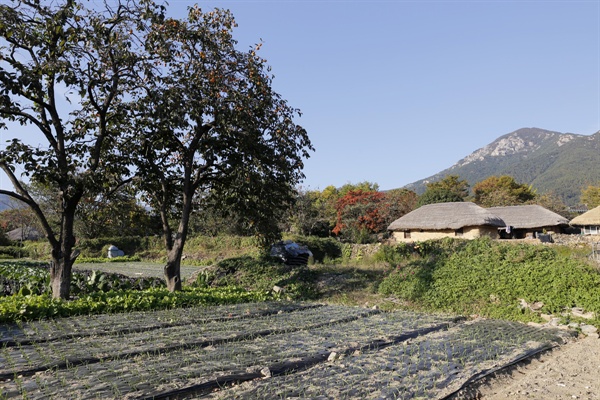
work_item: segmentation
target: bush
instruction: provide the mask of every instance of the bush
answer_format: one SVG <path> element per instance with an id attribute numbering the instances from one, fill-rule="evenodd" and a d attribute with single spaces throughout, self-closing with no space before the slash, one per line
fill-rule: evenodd
<path id="1" fill-rule="evenodd" d="M 529 303 L 539 301 L 545 304 L 541 311 L 557 315 L 565 308 L 578 307 L 594 312 L 600 317 L 600 273 L 588 264 L 552 247 L 525 244 L 501 243 L 483 239 L 453 243 L 441 241 L 420 245 L 423 255 L 399 265 L 384 280 L 378 288 L 383 295 L 394 295 L 428 309 L 466 314 L 479 314 L 491 317 L 520 320 L 532 320 L 529 311 L 520 309 L 518 299 L 524 299 Z"/>
<path id="2" fill-rule="evenodd" d="M 28 249 L 18 246 L 0 246 L 0 258 L 25 258 L 29 257 L 29 253 Z"/>
<path id="3" fill-rule="evenodd" d="M 413 244 L 404 243 L 400 243 L 396 245 L 382 245 L 378 250 L 373 256 L 374 261 L 379 262 L 383 262 L 387 263 L 391 267 L 396 267 L 400 263 L 407 260 L 414 252 Z"/>
<path id="4" fill-rule="evenodd" d="M 323 238 L 315 236 L 310 236 L 292 235 L 285 238 L 307 247 L 312 253 L 315 262 L 321 263 L 326 259 L 333 260 L 342 257 L 342 244 L 335 239 L 331 238 Z"/>
<path id="5" fill-rule="evenodd" d="M 270 291 L 275 285 L 282 288 L 284 297 L 291 299 L 308 299 L 316 297 L 317 293 L 315 285 L 316 273 L 303 266 L 290 267 L 271 257 L 254 258 L 249 256 L 244 256 L 221 261 L 201 278 L 202 283 L 214 287 L 242 287 L 248 290 Z"/>

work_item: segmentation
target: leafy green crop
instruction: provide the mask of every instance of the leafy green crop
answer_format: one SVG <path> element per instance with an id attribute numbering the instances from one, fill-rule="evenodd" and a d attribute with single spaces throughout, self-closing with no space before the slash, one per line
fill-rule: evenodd
<path id="1" fill-rule="evenodd" d="M 5 296 L 17 294 L 25 295 L 32 294 L 39 295 L 50 292 L 49 267 L 47 263 L 22 261 L 5 261 L 0 263 L 0 283 L 2 290 L 0 294 Z M 140 277 L 134 278 L 119 274 L 96 271 L 74 271 L 71 280 L 71 287 L 72 295 L 79 296 L 99 291 L 104 292 L 112 290 L 142 290 L 157 287 L 164 287 L 164 280 L 154 277 Z"/>
<path id="2" fill-rule="evenodd" d="M 468 241 L 453 241 L 458 243 L 435 241 L 425 242 L 419 246 L 426 249 L 421 256 L 398 264 L 380 285 L 380 294 L 393 295 L 425 308 L 465 314 L 478 314 L 492 317 L 517 320 L 534 320 L 538 317 L 530 311 L 521 309 L 518 299 L 524 299 L 529 303 L 538 301 L 544 304 L 541 312 L 558 314 L 566 308 L 577 307 L 600 314 L 600 272 L 584 261 L 551 247 L 518 243 L 500 243 L 485 239 Z"/>
<path id="3" fill-rule="evenodd" d="M 238 287 L 228 287 L 224 288 L 187 288 L 182 291 L 171 293 L 165 288 L 153 288 L 142 291 L 126 290 L 93 293 L 74 300 L 66 301 L 58 299 L 52 299 L 49 294 L 37 295 L 20 295 L 0 297 L 0 322 L 12 322 L 22 320 L 32 320 L 77 315 L 165 309 L 196 306 L 201 305 L 218 305 L 257 301 L 264 301 L 272 299 L 272 295 L 266 291 L 247 291 Z"/>

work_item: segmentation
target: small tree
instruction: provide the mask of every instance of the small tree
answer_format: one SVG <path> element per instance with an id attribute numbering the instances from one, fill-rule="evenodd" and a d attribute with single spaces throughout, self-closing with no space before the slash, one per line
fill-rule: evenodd
<path id="1" fill-rule="evenodd" d="M 278 236 L 277 223 L 284 210 L 293 200 L 295 187 L 302 178 L 303 159 L 312 147 L 305 130 L 292 121 L 300 113 L 291 107 L 271 87 L 272 77 L 264 59 L 257 55 L 259 45 L 247 52 L 238 51 L 231 32 L 236 25 L 231 12 L 219 9 L 204 12 L 196 6 L 189 9 L 187 18 L 182 20 L 167 17 L 163 12 L 147 13 L 150 29 L 145 38 L 147 63 L 142 78 L 142 90 L 133 97 L 138 111 L 130 142 L 138 149 L 135 158 L 139 178 L 138 187 L 145 195 L 149 203 L 161 216 L 164 241 L 168 254 L 164 272 L 168 288 L 172 291 L 181 289 L 180 263 L 190 224 L 190 216 L 194 208 L 213 209 L 234 217 L 244 230 L 260 234 L 268 241 Z"/>
<path id="2" fill-rule="evenodd" d="M 73 0 L 50 2 L 46 5 L 39 1 L 13 1 L 0 7 L 0 128 L 8 128 L 7 121 L 30 127 L 30 131 L 38 133 L 33 143 L 46 141 L 46 145 L 31 145 L 19 138 L 13 138 L 0 154 L 0 166 L 14 187 L 14 191 L 0 190 L 30 207 L 38 218 L 52 249 L 51 283 L 53 298 L 69 298 L 72 265 L 76 256 L 72 251 L 75 243 L 74 222 L 79 202 L 85 194 L 94 193 L 112 177 L 119 177 L 125 172 L 119 154 L 113 151 L 112 145 L 121 133 L 120 126 L 126 115 L 122 101 L 131 76 L 131 68 L 135 61 L 132 51 L 132 34 L 139 19 L 121 5 L 101 11 L 88 10 Z M 32 181 L 55 188 L 58 198 L 59 218 L 58 225 L 54 227 L 43 209 L 16 174 L 18 165 Z M 66 98 L 60 95 L 66 92 Z"/>
<path id="3" fill-rule="evenodd" d="M 492 176 L 478 183 L 473 186 L 474 198 L 474 202 L 484 207 L 503 206 L 507 206 L 525 204 L 535 199 L 537 195 L 534 189 L 529 185 L 517 183 L 512 177 L 506 175 L 502 176 Z"/>
<path id="4" fill-rule="evenodd" d="M 363 243 L 368 240 L 368 236 L 372 234 L 381 232 L 386 229 L 386 221 L 380 208 L 386 196 L 382 192 L 357 190 L 351 190 L 338 200 L 337 205 L 337 222 L 332 232 L 336 235 L 341 235 L 352 242 Z"/>
<path id="5" fill-rule="evenodd" d="M 469 185 L 466 180 L 461 180 L 458 175 L 448 175 L 439 181 L 428 183 L 426 191 L 420 196 L 417 205 L 419 207 L 430 204 L 449 202 L 463 202 L 469 193 Z"/>
<path id="6" fill-rule="evenodd" d="M 325 237 L 330 236 L 333 225 L 329 224 L 331 219 L 328 210 L 328 201 L 324 199 L 319 191 L 310 191 L 299 188 L 294 203 L 290 205 L 286 218 L 288 231 L 293 233 L 310 236 L 316 236 Z"/>
<path id="7" fill-rule="evenodd" d="M 587 185 L 589 186 L 581 190 L 580 202 L 586 205 L 590 209 L 600 206 L 600 186 Z"/>
<path id="8" fill-rule="evenodd" d="M 419 198 L 417 203 L 417 207 L 420 207 L 424 205 L 430 204 L 450 202 L 460 202 L 464 201 L 463 197 L 456 193 L 447 189 L 441 188 L 434 188 L 432 189 L 427 189 Z"/>
<path id="9" fill-rule="evenodd" d="M 448 175 L 439 181 L 433 182 L 427 184 L 427 189 L 438 189 L 453 193 L 462 198 L 463 200 L 469 196 L 469 186 L 470 186 L 466 180 L 462 180 L 458 175 Z"/>
<path id="10" fill-rule="evenodd" d="M 415 209 L 417 207 L 418 195 L 413 191 L 406 189 L 394 189 L 383 193 L 385 195 L 381 209 L 381 213 L 383 217 L 385 229 L 394 221 L 399 218 Z"/>

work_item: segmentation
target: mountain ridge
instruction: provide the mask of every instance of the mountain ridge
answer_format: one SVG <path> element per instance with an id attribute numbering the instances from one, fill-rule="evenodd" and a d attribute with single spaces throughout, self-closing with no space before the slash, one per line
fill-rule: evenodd
<path id="1" fill-rule="evenodd" d="M 439 180 L 448 175 L 456 175 L 465 180 L 472 186 L 490 176 L 511 175 L 517 182 L 532 185 L 540 194 L 551 193 L 558 196 L 568 205 L 578 204 L 581 189 L 588 185 L 600 183 L 600 131 L 590 135 L 564 133 L 537 128 L 522 128 L 503 135 L 492 142 L 461 159 L 450 167 L 424 179 L 409 184 L 403 187 L 420 193 L 424 192 L 427 183 Z"/>

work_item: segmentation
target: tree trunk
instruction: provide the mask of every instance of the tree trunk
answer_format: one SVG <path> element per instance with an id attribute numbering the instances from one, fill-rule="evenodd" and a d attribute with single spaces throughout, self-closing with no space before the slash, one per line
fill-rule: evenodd
<path id="1" fill-rule="evenodd" d="M 163 233 L 168 247 L 170 243 L 172 247 L 168 248 L 167 263 L 164 268 L 164 273 L 167 286 L 170 292 L 178 291 L 182 289 L 182 285 L 180 271 L 181 259 L 188 232 L 189 222 L 190 215 L 192 211 L 192 201 L 195 188 L 189 182 L 189 173 L 186 173 L 186 182 L 183 194 L 183 206 L 181 212 L 181 217 L 175 238 L 173 239 L 169 230 L 164 228 L 169 224 L 163 224 Z M 164 221 L 168 222 L 165 215 Z"/>
<path id="2" fill-rule="evenodd" d="M 168 253 L 167 262 L 164 268 L 164 274 L 168 290 L 171 292 L 178 291 L 182 289 L 182 284 L 180 276 L 180 271 L 181 257 L 182 249 L 178 249 L 179 246 L 183 247 L 181 241 L 176 241 L 174 246 L 172 250 Z"/>
<path id="3" fill-rule="evenodd" d="M 52 291 L 52 297 L 68 300 L 70 295 L 70 288 L 72 273 L 72 266 L 78 254 L 72 253 L 75 243 L 75 239 L 73 229 L 74 222 L 75 206 L 71 205 L 70 207 L 65 207 L 62 218 L 61 227 L 61 233 L 60 240 L 53 246 L 52 255 L 52 260 L 50 272 L 50 280 Z"/>
<path id="4" fill-rule="evenodd" d="M 58 258 L 53 257 L 50 274 L 51 278 L 52 297 L 56 299 L 69 299 L 71 278 L 72 263 L 69 257 L 64 257 Z"/>

